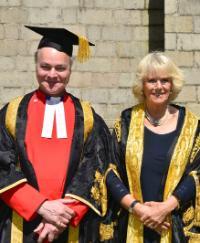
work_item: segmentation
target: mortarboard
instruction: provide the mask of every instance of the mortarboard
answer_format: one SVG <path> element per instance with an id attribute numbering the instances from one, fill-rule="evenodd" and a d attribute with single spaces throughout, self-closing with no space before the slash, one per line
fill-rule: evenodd
<path id="1" fill-rule="evenodd" d="M 65 52 L 67 55 L 72 56 L 73 49 L 73 45 L 78 45 L 79 47 L 77 57 L 80 62 L 83 62 L 90 58 L 90 50 L 89 46 L 94 46 L 94 44 L 88 41 L 85 37 L 81 36 L 79 36 L 71 32 L 66 29 L 62 28 L 39 27 L 33 26 L 26 26 L 25 24 L 25 27 L 43 36 L 39 43 L 38 48 L 39 49 L 43 47 L 52 47 L 58 50 L 58 51 Z"/>

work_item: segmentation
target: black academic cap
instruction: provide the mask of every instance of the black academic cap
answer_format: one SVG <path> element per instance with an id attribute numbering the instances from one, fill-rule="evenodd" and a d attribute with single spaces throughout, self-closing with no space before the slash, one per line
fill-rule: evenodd
<path id="1" fill-rule="evenodd" d="M 39 43 L 38 48 L 39 49 L 43 48 L 44 47 L 51 47 L 57 49 L 58 51 L 65 52 L 67 55 L 72 56 L 73 49 L 73 45 L 77 45 L 79 46 L 78 53 L 77 57 L 80 62 L 84 62 L 86 60 L 90 57 L 90 50 L 89 46 L 94 46 L 94 44 L 88 41 L 85 37 L 79 36 L 71 32 L 66 29 L 62 28 L 39 27 L 33 26 L 28 26 L 26 25 L 25 27 L 43 36 Z"/>

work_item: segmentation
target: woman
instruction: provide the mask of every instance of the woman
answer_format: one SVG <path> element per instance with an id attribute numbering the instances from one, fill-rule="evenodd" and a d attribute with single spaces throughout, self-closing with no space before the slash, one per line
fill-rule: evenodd
<path id="1" fill-rule="evenodd" d="M 194 158 L 198 149 L 191 152 L 199 131 L 197 117 L 189 111 L 183 107 L 171 104 L 182 89 L 183 81 L 183 75 L 180 69 L 166 56 L 163 53 L 155 52 L 145 56 L 139 64 L 137 74 L 137 82 L 133 88 L 133 94 L 139 99 L 139 104 L 122 112 L 120 120 L 116 122 L 113 137 L 113 160 L 116 164 L 114 169 L 111 169 L 107 176 L 107 185 L 112 196 L 125 210 L 121 211 L 117 230 L 119 233 L 119 242 L 136 243 L 153 243 L 188 242 L 183 230 L 183 222 L 181 218 L 181 211 L 189 204 L 194 202 L 195 194 L 195 173 L 189 173 L 198 167 L 198 160 L 190 163 Z M 125 231 L 125 224 L 127 228 Z"/>

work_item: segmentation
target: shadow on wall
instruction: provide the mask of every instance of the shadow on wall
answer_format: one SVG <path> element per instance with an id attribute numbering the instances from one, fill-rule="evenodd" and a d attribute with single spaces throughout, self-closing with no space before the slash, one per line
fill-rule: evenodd
<path id="1" fill-rule="evenodd" d="M 149 15 L 149 52 L 154 51 L 164 51 L 165 46 L 164 39 L 164 32 L 165 34 L 164 27 L 164 0 L 149 0 L 149 5 L 148 9 Z"/>

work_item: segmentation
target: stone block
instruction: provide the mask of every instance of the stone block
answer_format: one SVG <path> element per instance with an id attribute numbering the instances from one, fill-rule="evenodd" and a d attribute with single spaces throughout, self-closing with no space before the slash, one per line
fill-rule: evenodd
<path id="1" fill-rule="evenodd" d="M 91 25 L 92 26 L 88 26 L 87 29 L 87 36 L 89 40 L 93 41 L 100 40 L 101 38 L 101 28 L 103 27 L 99 26 Z"/>
<path id="2" fill-rule="evenodd" d="M 86 62 L 82 64 L 83 63 L 78 63 L 76 60 L 74 63 L 74 70 L 79 71 L 84 71 L 89 72 L 87 71 L 94 72 L 110 72 L 111 70 L 111 61 L 107 58 L 90 58 L 89 61 Z"/>
<path id="3" fill-rule="evenodd" d="M 0 3 L 0 7 L 11 7 L 20 6 L 21 4 L 21 0 L 1 0 Z"/>
<path id="4" fill-rule="evenodd" d="M 79 23 L 84 24 L 102 25 L 108 25 L 112 23 L 113 23 L 112 11 L 108 10 L 104 10 L 90 9 L 84 9 L 78 12 L 78 19 Z"/>
<path id="5" fill-rule="evenodd" d="M 93 104 L 93 103 L 106 104 L 109 102 L 107 101 L 111 98 L 107 95 L 109 94 L 109 90 L 108 89 L 92 88 L 88 88 L 86 89 L 82 89 L 82 98 L 83 100 L 87 100 Z"/>
<path id="6" fill-rule="evenodd" d="M 15 59 L 16 61 L 16 70 L 21 71 L 19 72 L 35 71 L 35 65 L 33 56 L 24 56 L 18 55 L 18 57 L 17 55 Z"/>
<path id="7" fill-rule="evenodd" d="M 77 11 L 74 7 L 73 9 L 71 8 L 69 9 L 63 9 L 62 12 L 63 23 L 69 24 L 73 24 L 77 23 Z"/>
<path id="8" fill-rule="evenodd" d="M 177 40 L 177 36 L 176 33 L 165 33 L 165 49 L 168 50 L 176 50 L 177 44 L 176 45 Z"/>
<path id="9" fill-rule="evenodd" d="M 0 72 L 3 71 L 14 71 L 15 67 L 15 61 L 13 57 L 8 57 L 0 56 L 0 64 L 1 62 L 0 68 Z"/>
<path id="10" fill-rule="evenodd" d="M 129 72 L 133 71 L 131 69 L 131 62 L 130 58 L 112 58 L 111 60 L 110 58 L 111 67 L 110 71 L 113 72 Z"/>
<path id="11" fill-rule="evenodd" d="M 199 68 L 200 66 L 200 51 L 199 53 L 198 51 L 194 53 L 194 66 Z"/>
<path id="12" fill-rule="evenodd" d="M 8 39 L 19 39 L 19 26 L 16 24 L 6 24 L 5 27 L 5 38 Z"/>
<path id="13" fill-rule="evenodd" d="M 191 85 L 189 86 L 184 86 L 182 90 L 178 96 L 176 100 L 176 102 L 194 102 L 196 101 L 197 93 L 196 86 L 191 86 Z"/>
<path id="14" fill-rule="evenodd" d="M 122 0 L 108 0 L 110 1 L 104 0 L 94 0 L 94 7 L 99 8 L 108 9 L 112 9 L 121 8 L 123 5 Z"/>
<path id="15" fill-rule="evenodd" d="M 178 10 L 179 8 L 179 13 L 182 15 L 200 15 L 200 4 L 199 0 L 189 0 L 191 1 L 185 0 L 181 0 L 177 3 L 179 3 Z"/>
<path id="16" fill-rule="evenodd" d="M 178 50 L 191 51 L 193 51 L 200 50 L 200 34 L 194 34 L 191 33 L 187 34 L 178 34 L 177 42 L 177 46 Z"/>
<path id="17" fill-rule="evenodd" d="M 194 57 L 193 52 L 189 52 L 175 51 L 167 51 L 167 53 L 172 59 L 176 64 L 177 65 L 180 67 L 192 67 L 194 62 Z"/>
<path id="18" fill-rule="evenodd" d="M 171 15 L 177 13 L 178 11 L 178 5 L 177 0 L 172 0 L 174 1 L 165 1 L 165 13 L 166 15 L 169 14 Z"/>
<path id="19" fill-rule="evenodd" d="M 15 40 L 4 40 L 6 39 L 0 41 L 0 50 L 1 56 L 13 56 L 17 54 L 17 41 Z"/>
<path id="20" fill-rule="evenodd" d="M 112 27 L 103 27 L 102 32 L 102 39 L 105 40 L 122 41 L 131 41 L 133 37 L 133 29 L 132 27 L 122 26 L 114 26 Z"/>
<path id="21" fill-rule="evenodd" d="M 59 7 L 66 8 L 75 7 L 79 7 L 79 0 L 69 0 L 71 1 L 61 0 L 57 1 L 53 0 L 47 0 L 43 1 L 37 0 L 21 0 L 23 1 L 23 5 L 26 7 L 38 7 L 42 8 L 49 7 Z"/>
<path id="22" fill-rule="evenodd" d="M 149 14 L 148 10 L 142 10 L 144 11 L 141 10 L 142 21 L 142 25 L 145 26 L 149 26 Z"/>
<path id="23" fill-rule="evenodd" d="M 125 9 L 144 9 L 145 5 L 145 1 L 143 0 L 137 1 L 139 0 L 123 0 L 123 4 Z"/>
<path id="24" fill-rule="evenodd" d="M 4 26 L 2 25 L 0 25 L 0 39 L 4 39 L 5 37 L 5 33 Z"/>
<path id="25" fill-rule="evenodd" d="M 113 12 L 114 17 L 114 22 L 115 24 L 119 24 L 130 25 L 137 26 L 142 24 L 142 18 L 141 11 L 135 10 L 120 10 L 122 9 L 114 11 Z"/>
<path id="26" fill-rule="evenodd" d="M 0 101 L 4 104 L 8 102 L 12 99 L 19 96 L 24 95 L 24 91 L 22 87 L 3 87 L 1 91 Z"/>
<path id="27" fill-rule="evenodd" d="M 101 73 L 97 72 L 98 73 L 92 73 L 92 80 L 91 87 L 94 88 L 108 88 L 106 89 L 114 88 L 118 87 L 119 77 L 120 77 L 120 73 L 114 72 L 105 73 Z"/>
<path id="28" fill-rule="evenodd" d="M 166 15 L 165 22 L 165 28 L 166 32 L 181 32 L 181 33 L 185 32 L 192 33 L 193 29 L 193 17 L 191 16 L 176 16 Z"/>
<path id="29" fill-rule="evenodd" d="M 121 73 L 117 75 L 120 77 L 119 78 L 118 85 L 120 88 L 128 88 L 132 89 L 133 83 L 135 79 L 135 73 Z"/>
<path id="30" fill-rule="evenodd" d="M 186 84 L 191 85 L 199 85 L 199 68 L 182 68 L 182 69 L 184 72 L 185 76 Z"/>
<path id="31" fill-rule="evenodd" d="M 14 7 L 9 7 L 11 8 L 0 8 L 0 22 L 3 23 L 13 23 L 17 24 L 26 23 L 28 15 L 28 11 L 26 9 Z"/>
<path id="32" fill-rule="evenodd" d="M 111 41 L 104 41 L 102 42 L 100 41 L 96 43 L 95 54 L 95 56 L 102 57 L 111 57 L 116 56 L 116 46 L 115 42 Z"/>
<path id="33" fill-rule="evenodd" d="M 199 117 L 200 117 L 200 104 L 198 103 L 187 103 L 186 106 L 187 108 Z"/>
<path id="34" fill-rule="evenodd" d="M 127 88 L 126 89 L 124 88 L 119 88 L 117 89 L 109 89 L 108 92 L 109 100 L 109 104 L 119 104 L 123 103 L 130 104 L 132 101 L 133 103 L 133 95 L 131 89 Z"/>
<path id="35" fill-rule="evenodd" d="M 194 26 L 194 32 L 196 33 L 200 33 L 200 16 L 195 16 L 194 18 L 193 16 Z"/>
<path id="36" fill-rule="evenodd" d="M 134 30 L 134 39 L 137 41 L 148 41 L 149 39 L 149 29 L 146 25 L 145 27 L 143 26 L 138 26 L 140 27 L 135 27 Z"/>
<path id="37" fill-rule="evenodd" d="M 69 84 L 67 85 L 71 88 L 80 88 L 91 87 L 92 85 L 93 80 L 92 77 L 92 73 L 90 72 L 79 72 L 73 71 L 71 75 Z"/>
<path id="38" fill-rule="evenodd" d="M 61 9 L 57 8 L 52 8 L 53 7 L 49 8 L 28 8 L 28 22 L 34 25 L 41 24 L 39 25 L 45 24 L 49 24 L 49 23 L 53 24 L 54 23 L 56 27 L 59 27 L 58 24 L 61 23 L 62 20 L 61 15 Z M 53 25 L 52 26 L 53 28 Z"/>

